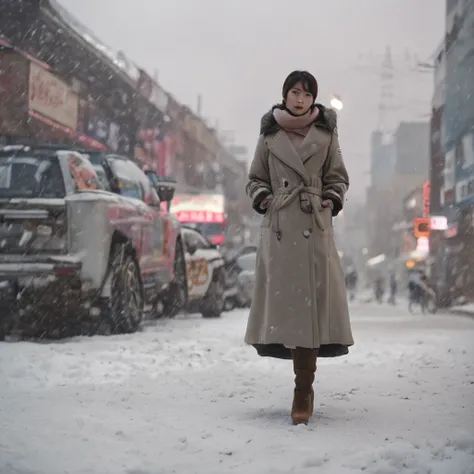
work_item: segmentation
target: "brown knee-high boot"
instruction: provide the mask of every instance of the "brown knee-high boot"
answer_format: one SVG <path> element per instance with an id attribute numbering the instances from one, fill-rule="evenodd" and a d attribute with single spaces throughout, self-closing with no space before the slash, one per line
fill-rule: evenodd
<path id="1" fill-rule="evenodd" d="M 293 402 L 291 416 L 293 424 L 306 424 L 313 413 L 314 405 L 314 395 L 313 384 L 315 376 L 316 366 L 316 362 L 318 349 L 298 348 L 292 350 L 293 364 L 295 376 L 295 385 Z"/>

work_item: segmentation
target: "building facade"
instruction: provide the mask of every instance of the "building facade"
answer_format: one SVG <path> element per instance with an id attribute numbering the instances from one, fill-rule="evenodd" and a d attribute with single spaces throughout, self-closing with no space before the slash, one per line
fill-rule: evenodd
<path id="1" fill-rule="evenodd" d="M 447 0 L 446 5 L 446 28 L 444 46 L 445 75 L 444 106 L 433 112 L 433 120 L 437 120 L 436 114 L 440 115 L 441 127 L 441 147 L 444 154 L 444 165 L 442 173 L 442 185 L 440 195 L 440 208 L 447 221 L 445 232 L 434 232 L 432 236 L 432 254 L 437 263 L 436 270 L 440 289 L 448 303 L 458 297 L 474 299 L 474 277 L 471 270 L 474 263 L 474 243 L 472 237 L 474 230 L 473 220 L 474 206 L 474 84 L 472 72 L 474 68 L 474 2 L 470 0 Z"/>

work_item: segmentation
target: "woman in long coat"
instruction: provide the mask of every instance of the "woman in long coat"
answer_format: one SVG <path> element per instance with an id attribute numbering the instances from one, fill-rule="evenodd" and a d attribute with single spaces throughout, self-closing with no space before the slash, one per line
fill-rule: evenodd
<path id="1" fill-rule="evenodd" d="M 283 84 L 283 103 L 275 106 L 262 118 L 260 135 L 249 173 L 248 193 L 255 211 L 263 215 L 257 259 L 256 280 L 245 340 L 256 348 L 259 355 L 293 360 L 295 387 L 291 416 L 294 424 L 307 423 L 313 413 L 314 401 L 313 386 L 317 357 L 337 357 L 348 353 L 348 347 L 353 344 L 343 270 L 334 240 L 332 218 L 342 210 L 349 181 L 338 140 L 336 115 L 334 111 L 315 103 L 318 92 L 317 80 L 306 71 L 293 71 Z"/>

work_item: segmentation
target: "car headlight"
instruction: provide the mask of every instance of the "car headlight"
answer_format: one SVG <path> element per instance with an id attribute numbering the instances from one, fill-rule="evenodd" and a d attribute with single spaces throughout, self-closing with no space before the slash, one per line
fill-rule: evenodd
<path id="1" fill-rule="evenodd" d="M 54 228 L 53 226 L 45 225 L 38 225 L 34 231 L 24 231 L 24 236 L 27 237 L 25 234 L 29 232 L 32 234 L 29 239 L 33 239 L 31 247 L 36 250 L 47 250 L 60 251 L 66 249 L 67 237 L 66 232 L 61 228 Z"/>

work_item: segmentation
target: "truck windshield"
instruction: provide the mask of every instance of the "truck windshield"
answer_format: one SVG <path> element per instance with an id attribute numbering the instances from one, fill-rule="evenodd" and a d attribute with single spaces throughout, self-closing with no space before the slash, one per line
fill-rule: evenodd
<path id="1" fill-rule="evenodd" d="M 7 154 L 0 152 L 0 198 L 63 198 L 65 195 L 65 188 L 62 174 L 59 163 L 56 157 L 49 155 L 28 155 L 24 154 L 18 155 L 13 153 Z"/>
<path id="2" fill-rule="evenodd" d="M 105 157 L 104 153 L 99 151 L 95 152 L 96 151 L 88 151 L 85 153 L 80 153 L 83 155 L 91 162 L 91 164 L 95 166 L 102 165 L 103 161 L 104 161 Z"/>
<path id="3" fill-rule="evenodd" d="M 111 191 L 111 187 L 108 179 L 107 178 L 104 168 L 100 165 L 93 165 L 93 168 L 96 174 L 100 184 L 101 188 L 107 191 Z"/>

